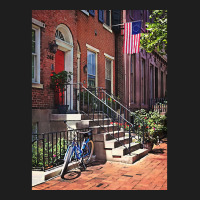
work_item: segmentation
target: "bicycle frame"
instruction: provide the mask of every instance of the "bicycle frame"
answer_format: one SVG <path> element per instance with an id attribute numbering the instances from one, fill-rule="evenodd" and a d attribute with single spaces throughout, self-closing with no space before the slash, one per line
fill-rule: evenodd
<path id="1" fill-rule="evenodd" d="M 75 154 L 75 155 L 78 160 L 85 157 L 86 156 L 90 153 L 90 152 L 84 155 L 83 156 L 83 151 L 87 145 L 88 142 L 90 141 L 89 138 L 85 141 L 85 138 L 83 141 L 81 149 L 78 144 L 77 145 L 77 141 L 76 143 L 74 138 L 72 144 L 67 148 L 69 149 L 70 146 L 74 147 L 73 148 L 72 153 L 72 156 L 74 152 Z M 66 156 L 68 152 L 68 151 L 68 149 L 66 153 L 64 159 L 65 161 L 66 157 Z"/>

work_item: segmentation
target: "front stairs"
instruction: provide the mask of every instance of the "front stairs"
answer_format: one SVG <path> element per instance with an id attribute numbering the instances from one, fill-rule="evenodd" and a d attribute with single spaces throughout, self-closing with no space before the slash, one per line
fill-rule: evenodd
<path id="1" fill-rule="evenodd" d="M 106 118 L 104 118 L 103 114 L 96 114 L 96 112 L 93 116 L 93 114 L 85 115 L 81 115 L 81 121 L 76 124 L 77 129 L 78 128 L 88 128 L 88 127 L 93 129 L 93 133 L 94 151 L 94 155 L 96 155 L 96 159 L 99 160 L 103 160 L 121 162 L 131 164 L 148 154 L 148 150 L 147 149 L 143 149 L 141 144 L 138 143 L 133 139 L 130 144 L 130 155 L 129 152 L 129 140 L 128 133 L 127 133 L 123 130 L 122 129 L 118 131 L 118 128 L 115 124 L 114 126 L 110 124 L 111 120 L 112 119 Z M 118 135 L 119 137 L 119 142 L 118 139 Z"/>

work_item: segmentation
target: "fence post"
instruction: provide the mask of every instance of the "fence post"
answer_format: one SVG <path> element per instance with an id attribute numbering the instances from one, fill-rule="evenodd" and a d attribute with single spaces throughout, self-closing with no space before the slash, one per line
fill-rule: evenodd
<path id="1" fill-rule="evenodd" d="M 143 122 L 143 139 L 142 144 L 144 149 L 144 120 Z"/>
<path id="2" fill-rule="evenodd" d="M 45 146 L 44 133 L 43 136 L 43 169 L 45 172 Z"/>

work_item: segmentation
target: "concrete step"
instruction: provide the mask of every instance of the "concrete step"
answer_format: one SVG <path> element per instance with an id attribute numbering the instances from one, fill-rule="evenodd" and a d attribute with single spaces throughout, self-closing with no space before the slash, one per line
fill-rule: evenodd
<path id="1" fill-rule="evenodd" d="M 87 120 L 89 119 L 82 120 L 76 123 L 76 125 L 77 129 L 86 128 L 94 126 L 98 126 L 99 124 L 101 125 L 105 124 L 103 125 L 108 125 L 110 124 L 110 120 L 109 118 L 105 118 L 103 122 L 103 119 L 94 119 L 94 121 L 92 120 Z"/>
<path id="2" fill-rule="evenodd" d="M 81 114 L 81 120 L 84 120 L 93 119 L 94 116 L 94 119 L 100 119 L 107 118 L 107 117 L 104 113 L 104 115 L 101 113 L 97 114 L 99 113 L 94 113 L 94 115 L 92 114 L 87 115 L 83 114 Z"/>
<path id="3" fill-rule="evenodd" d="M 112 139 L 107 141 L 105 141 L 105 148 L 112 148 L 112 149 L 116 148 L 125 144 L 128 144 L 129 142 L 129 137 L 127 136 L 123 137 L 119 137 L 119 142 L 117 138 L 116 139 Z M 132 141 L 132 138 L 131 139 Z"/>
<path id="4" fill-rule="evenodd" d="M 94 121 L 90 121 L 89 124 L 90 127 L 94 126 L 103 125 L 110 125 L 110 119 L 109 118 L 105 118 L 103 119 L 94 119 Z"/>
<path id="5" fill-rule="evenodd" d="M 121 157 L 129 153 L 129 144 L 125 144 L 125 145 L 112 149 L 112 156 L 116 156 L 118 157 L 122 156 Z M 137 150 L 142 146 L 138 143 L 133 142 L 131 143 L 130 144 L 130 152 L 132 152 Z"/>
<path id="6" fill-rule="evenodd" d="M 98 126 L 97 126 L 88 127 L 93 129 L 92 133 L 94 134 L 107 133 L 105 132 L 117 131 L 118 130 L 118 126 L 108 125 L 104 125 L 104 127 Z"/>
<path id="7" fill-rule="evenodd" d="M 129 154 L 122 156 L 121 161 L 121 162 L 129 164 L 131 164 L 135 162 L 141 158 L 147 155 L 148 153 L 148 149 L 138 149 L 138 150 L 131 152 L 129 156 Z"/>
<path id="8" fill-rule="evenodd" d="M 104 133 L 104 141 L 106 141 L 111 140 L 115 138 L 118 138 L 118 131 L 116 131 L 112 132 L 114 131 L 110 132 Z M 124 137 L 125 136 L 125 132 L 123 131 L 119 131 L 119 137 Z"/>

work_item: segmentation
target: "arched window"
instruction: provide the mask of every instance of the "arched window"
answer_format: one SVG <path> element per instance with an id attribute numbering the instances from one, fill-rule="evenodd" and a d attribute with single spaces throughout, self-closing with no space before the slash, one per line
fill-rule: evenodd
<path id="1" fill-rule="evenodd" d="M 73 47 L 73 40 L 72 35 L 69 29 L 66 25 L 62 24 L 59 24 L 57 27 L 55 34 L 56 41 L 59 42 L 64 42 L 66 44 L 71 45 L 69 46 Z"/>
<path id="2" fill-rule="evenodd" d="M 56 30 L 55 37 L 58 39 L 65 41 L 63 34 L 60 32 L 62 31 Z"/>

